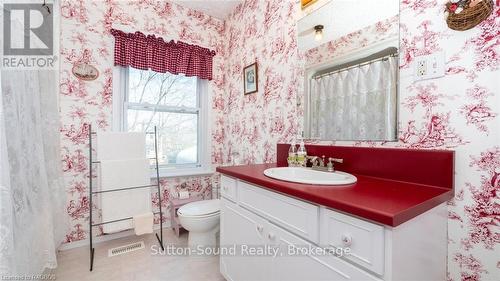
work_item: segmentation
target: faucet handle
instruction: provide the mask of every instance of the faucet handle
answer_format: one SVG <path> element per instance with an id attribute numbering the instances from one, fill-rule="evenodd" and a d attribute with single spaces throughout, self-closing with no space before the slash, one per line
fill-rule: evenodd
<path id="1" fill-rule="evenodd" d="M 339 158 L 334 158 L 330 157 L 329 159 L 328 157 L 329 162 L 333 162 L 331 161 L 339 163 L 343 163 L 344 160 Z"/>
<path id="2" fill-rule="evenodd" d="M 327 168 L 328 172 L 334 172 L 334 166 L 333 162 L 342 163 L 343 163 L 343 159 L 329 157 L 328 160 Z"/>
<path id="3" fill-rule="evenodd" d="M 319 166 L 319 164 L 318 157 L 316 156 L 306 156 L 306 159 L 310 161 L 313 167 L 314 166 Z"/>
<path id="4" fill-rule="evenodd" d="M 329 158 L 329 162 L 327 164 L 327 171 L 330 172 L 334 172 L 334 166 L 331 160 L 331 158 Z"/>
<path id="5" fill-rule="evenodd" d="M 324 155 L 321 156 L 322 160 L 320 164 L 321 167 L 324 167 L 326 165 L 326 161 L 325 160 L 326 156 Z"/>

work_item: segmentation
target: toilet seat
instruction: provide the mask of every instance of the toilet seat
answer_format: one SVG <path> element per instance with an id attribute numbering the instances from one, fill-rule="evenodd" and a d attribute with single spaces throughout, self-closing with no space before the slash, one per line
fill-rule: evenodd
<path id="1" fill-rule="evenodd" d="M 214 199 L 212 200 L 205 200 L 189 203 L 179 208 L 177 212 L 179 216 L 187 217 L 200 218 L 215 216 L 220 214 L 220 199 Z"/>
<path id="2" fill-rule="evenodd" d="M 209 217 L 216 216 L 220 215 L 220 211 L 216 211 L 208 214 L 194 215 L 188 215 L 181 213 L 178 212 L 178 216 L 180 216 L 188 218 L 204 218 Z"/>

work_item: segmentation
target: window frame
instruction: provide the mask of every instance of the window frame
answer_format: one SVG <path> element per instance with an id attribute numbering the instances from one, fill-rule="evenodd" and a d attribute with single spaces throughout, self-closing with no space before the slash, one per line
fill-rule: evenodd
<path id="1" fill-rule="evenodd" d="M 129 73 L 130 67 L 115 66 L 113 70 L 113 131 L 127 131 L 127 110 L 129 109 L 160 112 L 197 114 L 197 123 L 198 127 L 197 138 L 197 163 L 159 165 L 160 177 L 171 177 L 201 175 L 208 175 L 214 172 L 210 161 L 211 149 L 209 132 L 211 132 L 209 119 L 210 121 L 209 101 L 211 95 L 207 80 L 197 78 L 197 108 L 187 107 L 181 107 L 147 104 L 149 103 L 136 103 L 128 101 L 129 91 L 128 83 L 129 81 Z M 156 171 L 152 170 L 151 177 L 156 177 Z"/>

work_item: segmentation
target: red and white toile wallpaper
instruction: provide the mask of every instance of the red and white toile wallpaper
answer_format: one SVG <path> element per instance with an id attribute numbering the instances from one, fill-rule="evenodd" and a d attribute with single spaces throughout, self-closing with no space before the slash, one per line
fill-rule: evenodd
<path id="1" fill-rule="evenodd" d="M 60 99 L 62 158 L 68 197 L 66 208 L 70 225 L 66 235 L 66 243 L 82 240 L 88 238 L 88 218 L 89 214 L 88 187 L 88 124 L 92 124 L 92 130 L 111 130 L 112 118 L 112 78 L 114 38 L 109 31 L 113 24 L 127 25 L 132 30 L 137 30 L 147 34 L 159 35 L 167 41 L 173 39 L 209 48 L 218 52 L 214 59 L 214 79 L 209 83 L 213 98 L 213 118 L 219 119 L 222 111 L 224 92 L 224 51 L 226 46 L 223 42 L 224 22 L 196 11 L 163 1 L 142 0 L 138 1 L 64 0 L 61 4 L 61 38 Z M 163 205 L 167 207 L 168 199 L 180 189 L 181 185 L 186 187 L 194 194 L 202 193 L 209 198 L 212 187 L 218 187 L 219 175 L 198 177 L 165 178 L 161 180 Z M 99 78 L 91 82 L 80 81 L 72 75 L 71 70 L 74 64 L 82 62 L 89 63 L 97 67 L 100 72 Z M 212 158 L 214 164 L 221 163 L 223 133 L 214 133 L 212 144 Z M 158 193 L 152 191 L 153 210 L 157 212 Z M 99 200 L 94 200 L 94 213 L 99 219 Z M 154 222 L 159 223 L 158 214 Z M 94 229 L 100 234 L 102 230 Z M 165 216 L 169 214 L 167 209 Z"/>
<path id="2" fill-rule="evenodd" d="M 119 1 L 63 0 L 61 6 L 61 116 L 62 154 L 68 193 L 67 211 L 71 226 L 67 234 L 67 243 L 84 239 L 88 236 L 88 211 L 87 179 L 88 173 L 87 144 L 88 122 L 102 130 L 111 129 L 112 91 L 113 39 L 108 31 L 112 24 L 119 23 L 141 31 L 214 49 L 217 53 L 214 63 L 214 80 L 210 83 L 212 91 L 212 163 L 218 164 L 236 161 L 242 163 L 275 162 L 277 142 L 288 142 L 302 131 L 302 90 L 304 66 L 327 57 L 336 56 L 389 36 L 394 32 L 393 18 L 351 34 L 304 54 L 299 53 L 296 37 L 297 1 L 244 1 L 224 22 L 168 2 L 151 0 Z M 335 142 L 342 145 L 383 146 L 422 149 L 452 149 L 456 151 L 455 198 L 448 203 L 449 215 L 448 280 L 500 280 L 500 126 L 499 115 L 500 107 L 500 11 L 497 4 L 495 11 L 487 20 L 472 30 L 459 32 L 448 29 L 443 16 L 444 0 L 401 0 L 400 29 L 400 92 L 399 141 L 391 143 L 369 142 Z M 411 64 L 416 56 L 434 53 L 443 50 L 446 55 L 446 76 L 441 78 L 413 83 Z M 167 199 L 182 184 L 186 184 L 194 191 L 207 193 L 218 186 L 219 175 L 208 177 L 193 177 L 162 180 L 162 198 Z M 259 93 L 243 96 L 242 68 L 256 61 L 259 65 Z M 101 76 L 94 82 L 81 82 L 71 75 L 72 64 L 83 61 L 90 62 L 100 70 Z M 238 159 L 230 159 L 237 153 Z"/>

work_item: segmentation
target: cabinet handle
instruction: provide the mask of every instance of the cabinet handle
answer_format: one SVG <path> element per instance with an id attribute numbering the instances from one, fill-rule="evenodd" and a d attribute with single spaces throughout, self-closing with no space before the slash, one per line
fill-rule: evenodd
<path id="1" fill-rule="evenodd" d="M 352 244 L 352 239 L 350 234 L 343 234 L 341 238 L 342 242 L 344 246 L 351 246 Z"/>
<path id="2" fill-rule="evenodd" d="M 223 186 L 223 190 L 226 191 L 228 190 L 228 187 L 227 186 Z"/>
<path id="3" fill-rule="evenodd" d="M 275 240 L 276 237 L 274 233 L 270 232 L 268 235 L 268 238 L 271 240 Z"/>
<path id="4" fill-rule="evenodd" d="M 257 225 L 257 227 L 256 227 L 258 232 L 262 233 L 263 229 L 263 226 L 261 225 Z"/>

